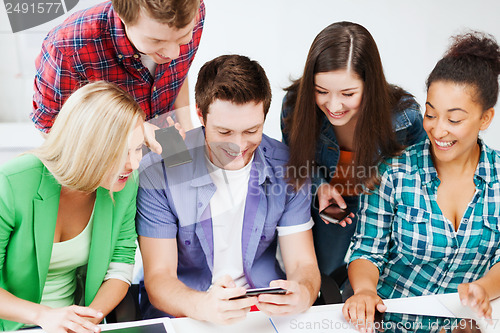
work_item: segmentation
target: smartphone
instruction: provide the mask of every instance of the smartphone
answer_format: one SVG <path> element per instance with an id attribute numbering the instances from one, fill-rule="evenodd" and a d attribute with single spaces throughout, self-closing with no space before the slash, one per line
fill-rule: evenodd
<path id="1" fill-rule="evenodd" d="M 327 221 L 331 223 L 338 223 L 342 221 L 344 219 L 349 216 L 350 212 L 346 209 L 343 209 L 338 206 L 338 204 L 334 203 L 327 207 L 319 213 L 320 217 Z"/>
<path id="2" fill-rule="evenodd" d="M 188 149 L 182 137 L 174 126 L 169 126 L 171 127 L 162 128 L 155 131 L 155 137 L 162 147 L 162 153 L 161 155 L 164 161 L 166 167 L 172 167 L 187 163 L 192 162 L 192 158 Z"/>
<path id="3" fill-rule="evenodd" d="M 257 296 L 261 294 L 286 294 L 287 290 L 277 287 L 263 287 L 265 288 L 261 288 L 247 289 L 245 295 L 240 296 L 232 298 L 230 299 L 233 300 L 239 299 L 247 297 L 256 296 Z"/>

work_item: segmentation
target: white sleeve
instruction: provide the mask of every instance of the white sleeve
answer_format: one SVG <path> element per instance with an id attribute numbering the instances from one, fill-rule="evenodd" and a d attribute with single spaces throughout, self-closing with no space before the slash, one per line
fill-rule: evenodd
<path id="1" fill-rule="evenodd" d="M 308 230 L 312 228 L 314 224 L 312 217 L 308 222 L 302 224 L 290 226 L 277 226 L 278 236 L 284 236 L 301 232 Z"/>
<path id="2" fill-rule="evenodd" d="M 125 263 L 111 262 L 104 278 L 104 281 L 111 279 L 117 279 L 125 282 L 130 285 L 132 280 L 133 272 L 134 265 Z"/>

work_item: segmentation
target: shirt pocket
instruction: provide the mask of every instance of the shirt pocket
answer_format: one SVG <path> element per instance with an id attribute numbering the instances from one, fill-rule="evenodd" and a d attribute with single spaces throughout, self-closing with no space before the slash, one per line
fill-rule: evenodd
<path id="1" fill-rule="evenodd" d="M 201 246 L 199 239 L 195 232 L 195 224 L 179 228 L 177 237 L 178 255 L 179 266 L 184 267 L 197 267 L 200 265 L 206 264 L 206 257 Z"/>
<path id="2" fill-rule="evenodd" d="M 403 205 L 398 205 L 396 213 L 393 223 L 393 234 L 396 250 L 396 255 L 404 263 L 408 265 L 420 265 L 440 260 L 444 258 L 450 250 L 445 238 L 439 238 L 440 234 L 435 231 L 433 225 L 432 214 L 424 209 Z"/>
<path id="3" fill-rule="evenodd" d="M 497 251 L 500 243 L 500 217 L 494 216 L 483 216 L 483 225 L 482 234 L 478 249 L 479 252 L 484 255 L 490 257 L 494 256 L 496 251 Z"/>

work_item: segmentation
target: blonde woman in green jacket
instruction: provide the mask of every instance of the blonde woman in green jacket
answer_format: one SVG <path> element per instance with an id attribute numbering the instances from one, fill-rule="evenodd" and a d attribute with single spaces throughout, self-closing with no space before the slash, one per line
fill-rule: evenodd
<path id="1" fill-rule="evenodd" d="M 137 187 L 135 171 L 142 156 L 144 113 L 132 97 L 113 84 L 97 82 L 84 86 L 71 95 L 62 108 L 46 140 L 40 148 L 12 160 L 0 166 L 0 330 L 12 330 L 30 326 L 39 326 L 48 332 L 100 332 L 98 324 L 123 298 L 129 286 L 134 262 L 136 233 L 134 224 Z"/>

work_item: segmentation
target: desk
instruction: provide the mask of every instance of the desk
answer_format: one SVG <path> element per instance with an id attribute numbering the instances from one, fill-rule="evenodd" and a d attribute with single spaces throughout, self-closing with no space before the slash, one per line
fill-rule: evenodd
<path id="1" fill-rule="evenodd" d="M 251 312 L 244 321 L 232 325 L 222 326 L 195 320 L 188 318 L 179 318 L 168 320 L 167 329 L 171 327 L 178 333 L 190 333 L 194 332 L 213 333 L 275 333 L 275 330 L 268 316 L 260 312 Z M 450 316 L 450 312 L 440 305 L 445 304 L 450 307 L 450 295 L 433 295 L 429 296 L 384 300 L 389 309 L 407 308 L 418 308 L 411 305 L 418 303 L 422 304 L 426 301 L 435 302 L 436 306 L 431 308 L 426 306 L 427 311 L 416 311 L 415 314 L 445 316 Z M 305 314 L 286 318 L 285 320 L 300 320 L 301 317 L 305 319 L 308 314 L 317 314 L 324 318 L 320 313 L 325 314 L 324 319 L 328 318 L 328 313 L 337 313 L 342 310 L 343 304 L 328 305 L 311 307 Z M 500 298 L 492 302 L 493 312 L 492 318 L 496 319 L 500 319 Z M 495 328 L 489 327 L 484 328 L 482 332 L 487 333 L 500 332 L 500 321 Z M 103 329 L 122 327 L 133 323 L 116 324 L 104 325 Z M 149 321 L 142 322 L 156 322 L 161 321 L 161 318 Z M 457 303 L 455 308 L 461 308 L 461 304 Z M 451 300 L 456 302 L 458 300 L 452 297 Z M 334 330 L 327 330 L 324 332 L 334 332 Z M 300 328 L 294 331 L 301 332 Z M 135 326 L 141 322 L 135 322 Z M 313 332 L 310 329 L 305 331 Z"/>
<path id="2" fill-rule="evenodd" d="M 268 316 L 260 312 L 250 312 L 245 320 L 232 325 L 225 326 L 221 326 L 188 318 L 164 319 L 157 319 L 125 323 L 102 325 L 103 331 L 111 329 L 123 327 L 138 326 L 147 323 L 153 323 L 164 322 L 168 331 L 172 329 L 177 333 L 191 333 L 195 332 L 210 333 L 274 333 L 276 332 Z M 389 309 L 405 308 L 413 308 L 411 303 L 424 303 L 424 301 L 436 302 L 437 306 L 433 308 L 427 307 L 427 312 L 421 311 L 415 314 L 443 316 L 450 316 L 450 312 L 438 305 L 445 304 L 461 308 L 460 304 L 451 304 L 450 299 L 456 303 L 456 298 L 450 298 L 449 295 L 433 295 L 418 297 L 384 300 Z M 337 313 L 342 310 L 343 304 L 328 305 L 311 307 L 306 313 L 291 317 L 282 317 L 282 320 L 300 320 L 300 318 L 305 318 L 310 314 L 317 314 L 326 319 L 331 314 Z M 500 298 L 492 302 L 493 312 L 492 317 L 495 319 L 500 319 Z M 492 333 L 500 331 L 500 321 L 495 328 L 491 327 L 482 328 L 482 333 Z M 42 330 L 31 330 L 30 333 L 38 333 Z M 333 332 L 336 330 L 322 330 L 325 332 Z M 299 328 L 295 332 L 302 332 Z M 314 331 L 307 330 L 309 333 Z"/>

